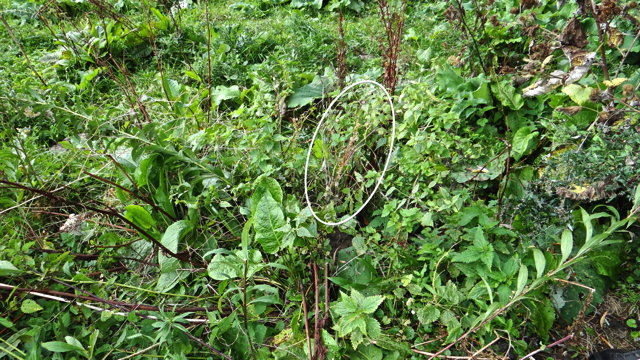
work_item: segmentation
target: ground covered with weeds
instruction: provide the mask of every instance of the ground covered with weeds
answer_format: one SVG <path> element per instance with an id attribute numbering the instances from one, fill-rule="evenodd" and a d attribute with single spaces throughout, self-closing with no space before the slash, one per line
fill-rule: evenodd
<path id="1" fill-rule="evenodd" d="M 640 84 L 640 10 L 636 1 L 464 0 L 441 1 L 281 0 L 148 0 L 0 0 L 0 139 L 0 359 L 432 359 L 520 359 L 531 353 L 536 360 L 581 358 L 606 348 L 633 349 L 640 338 L 640 263 L 638 215 L 640 211 Z"/>

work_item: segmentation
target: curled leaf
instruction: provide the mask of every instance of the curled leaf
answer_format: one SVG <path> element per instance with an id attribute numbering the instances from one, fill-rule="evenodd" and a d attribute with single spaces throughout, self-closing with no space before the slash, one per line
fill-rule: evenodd
<path id="1" fill-rule="evenodd" d="M 569 107 L 560 107 L 555 109 L 555 111 L 557 111 L 563 113 L 567 115 L 573 116 L 580 112 L 582 110 L 582 106 L 571 106 Z"/>

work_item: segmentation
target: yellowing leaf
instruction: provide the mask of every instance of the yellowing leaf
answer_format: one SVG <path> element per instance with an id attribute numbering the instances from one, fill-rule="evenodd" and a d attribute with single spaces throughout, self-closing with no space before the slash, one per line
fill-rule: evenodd
<path id="1" fill-rule="evenodd" d="M 603 82 L 605 86 L 610 87 L 617 87 L 629 79 L 625 78 L 615 78 L 617 79 L 610 80 L 606 80 Z"/>
<path id="2" fill-rule="evenodd" d="M 566 94 L 575 102 L 579 105 L 583 106 L 589 101 L 589 97 L 591 94 L 591 88 L 581 86 L 576 84 L 572 84 L 562 88 L 562 92 Z"/>

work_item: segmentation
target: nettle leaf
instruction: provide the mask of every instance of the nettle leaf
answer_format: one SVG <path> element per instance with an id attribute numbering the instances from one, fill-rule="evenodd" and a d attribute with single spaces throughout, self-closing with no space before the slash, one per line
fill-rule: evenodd
<path id="1" fill-rule="evenodd" d="M 382 302 L 385 298 L 382 296 L 378 295 L 376 296 L 366 297 L 360 305 L 360 307 L 364 313 L 370 314 L 376 311 L 378 307 Z M 356 290 L 351 290 L 354 291 Z"/>
<path id="2" fill-rule="evenodd" d="M 470 263 L 478 260 L 482 258 L 483 254 L 476 249 L 478 248 L 472 247 L 460 253 L 455 253 L 452 259 L 453 262 L 457 262 Z"/>
<path id="3" fill-rule="evenodd" d="M 354 330 L 359 329 L 366 336 L 366 323 L 363 316 L 356 314 L 352 314 L 348 317 L 344 317 L 340 319 L 341 324 L 340 331 L 343 336 L 347 335 L 353 332 Z"/>
<path id="4" fill-rule="evenodd" d="M 21 311 L 26 314 L 34 313 L 43 309 L 40 305 L 33 300 L 29 299 L 27 299 L 22 302 L 21 309 Z"/>
<path id="5" fill-rule="evenodd" d="M 358 346 L 363 342 L 364 338 L 364 334 L 357 328 L 351 333 L 351 340 L 352 346 L 354 350 L 357 350 Z"/>
<path id="6" fill-rule="evenodd" d="M 381 327 L 379 322 L 375 319 L 373 317 L 367 316 L 365 319 L 367 332 L 369 337 L 373 339 L 375 339 L 381 336 Z"/>
<path id="7" fill-rule="evenodd" d="M 280 247 L 284 233 L 276 230 L 280 228 L 286 224 L 283 213 L 277 202 L 274 199 L 270 192 L 267 192 L 262 198 L 257 206 L 254 223 L 254 227 L 256 231 L 256 240 L 268 254 L 274 254 Z"/>
<path id="8" fill-rule="evenodd" d="M 129 205 L 125 207 L 126 211 L 125 214 L 125 218 L 144 227 L 144 228 L 148 229 L 153 226 L 156 222 L 151 216 L 149 212 L 141 206 L 137 205 Z"/>
<path id="9" fill-rule="evenodd" d="M 556 313 L 553 307 L 553 305 L 549 299 L 544 299 L 541 301 L 536 301 L 534 306 L 531 307 L 533 310 L 532 318 L 533 316 L 533 322 L 537 329 L 537 333 L 541 336 L 543 340 L 547 341 L 549 336 L 549 331 L 552 326 L 556 316 Z"/>
<path id="10" fill-rule="evenodd" d="M 432 305 L 427 305 L 417 310 L 417 316 L 420 323 L 424 325 L 432 323 L 436 321 L 440 316 L 440 310 L 436 307 Z"/>

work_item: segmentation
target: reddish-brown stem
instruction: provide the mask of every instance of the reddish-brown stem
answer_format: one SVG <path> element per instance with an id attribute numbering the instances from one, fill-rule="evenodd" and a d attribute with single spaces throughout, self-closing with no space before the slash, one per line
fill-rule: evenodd
<path id="1" fill-rule="evenodd" d="M 607 66 L 606 57 L 606 43 L 605 43 L 602 31 L 595 7 L 594 6 L 594 2 L 587 0 L 591 6 L 592 15 L 596 23 L 597 30 L 599 39 L 601 46 L 600 46 L 605 80 L 610 80 Z"/>
<path id="2" fill-rule="evenodd" d="M 299 286 L 301 293 L 302 297 L 302 301 L 304 316 L 305 327 L 306 335 L 308 350 L 308 356 L 309 360 L 312 360 L 312 350 L 310 340 L 309 326 L 308 317 L 307 304 L 306 302 L 304 289 L 301 281 L 299 282 Z"/>

